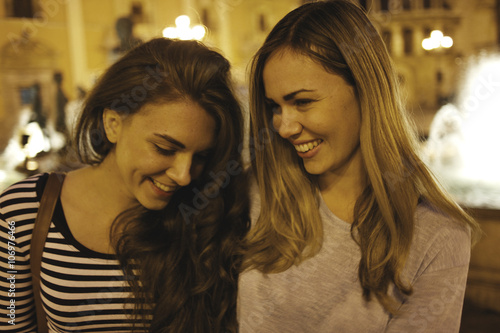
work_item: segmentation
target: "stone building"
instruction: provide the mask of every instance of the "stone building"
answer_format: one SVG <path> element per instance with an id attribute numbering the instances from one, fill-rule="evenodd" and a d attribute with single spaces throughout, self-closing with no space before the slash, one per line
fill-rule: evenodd
<path id="1" fill-rule="evenodd" d="M 406 87 L 408 106 L 413 112 L 423 135 L 427 134 L 429 123 L 436 111 L 444 104 L 455 100 L 460 91 L 463 75 L 469 62 L 481 53 L 498 51 L 498 1 L 493 0 L 362 0 L 359 2 L 367 8 L 371 16 L 378 24 L 379 30 L 398 69 L 402 84 Z M 449 48 L 440 47 L 432 50 L 423 50 L 422 41 L 429 37 L 433 30 L 439 30 L 446 36 L 453 38 L 453 45 Z"/>
<path id="2" fill-rule="evenodd" d="M 120 43 L 115 26 L 118 18 L 133 17 L 134 32 L 142 41 L 159 35 L 166 26 L 173 25 L 176 17 L 182 14 L 188 14 L 194 23 L 202 23 L 209 29 L 205 42 L 220 49 L 233 63 L 238 81 L 245 87 L 248 62 L 271 28 L 284 14 L 306 1 L 294 0 L 106 0 L 1 0 L 0 5 L 0 136 L 0 150 L 2 150 L 16 125 L 18 111 L 24 104 L 19 95 L 37 80 L 42 85 L 43 107 L 49 119 L 53 118 L 54 102 L 51 96 L 56 92 L 51 72 L 60 71 L 64 79 L 62 85 L 69 98 L 76 98 L 77 87 L 89 88 L 97 77 L 113 58 L 112 50 Z M 497 30 L 498 0 L 353 0 L 365 7 L 377 25 L 386 42 L 399 71 L 402 82 L 407 89 L 409 107 L 414 113 L 421 130 L 424 135 L 431 117 L 443 102 L 454 99 L 459 88 L 461 72 L 470 58 L 482 52 L 496 50 L 498 43 Z M 426 51 L 420 46 L 422 41 L 434 29 L 442 30 L 444 34 L 453 38 L 455 44 L 449 49 Z"/>

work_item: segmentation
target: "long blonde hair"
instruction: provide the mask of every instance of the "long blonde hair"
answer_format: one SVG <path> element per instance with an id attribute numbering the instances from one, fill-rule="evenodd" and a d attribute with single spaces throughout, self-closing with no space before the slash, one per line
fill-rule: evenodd
<path id="1" fill-rule="evenodd" d="M 262 73 L 267 60 L 272 55 L 285 49 L 307 56 L 331 73 L 339 75 L 355 88 L 361 109 L 360 147 L 369 184 L 356 202 L 351 233 L 359 245 L 362 253 L 359 265 L 359 276 L 364 295 L 368 301 L 373 294 L 387 310 L 392 311 L 392 300 L 387 294 L 389 284 L 394 283 L 403 294 L 411 294 L 413 288 L 402 281 L 401 274 L 409 252 L 414 229 L 414 214 L 419 200 L 425 200 L 456 220 L 470 227 L 474 243 L 480 233 L 477 223 L 446 195 L 417 154 L 416 139 L 402 103 L 394 68 L 382 40 L 362 9 L 347 1 L 326 1 L 305 4 L 286 15 L 273 29 L 255 56 L 252 64 L 250 117 L 251 125 L 252 168 L 258 184 L 261 197 L 261 210 L 259 218 L 247 237 L 247 251 L 245 268 L 256 268 L 266 273 L 283 271 L 318 252 L 322 244 L 323 232 L 318 207 L 318 189 L 312 177 L 307 174 L 292 146 L 278 135 L 272 126 L 272 112 L 266 104 Z"/>

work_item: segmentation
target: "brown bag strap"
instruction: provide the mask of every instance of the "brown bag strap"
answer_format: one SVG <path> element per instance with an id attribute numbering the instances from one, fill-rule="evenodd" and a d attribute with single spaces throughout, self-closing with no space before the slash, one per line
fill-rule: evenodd
<path id="1" fill-rule="evenodd" d="M 42 305 L 41 294 L 40 276 L 42 255 L 46 239 L 50 226 L 54 209 L 61 190 L 65 174 L 59 173 L 51 173 L 49 177 L 42 196 L 32 235 L 30 254 L 30 262 L 32 277 L 34 299 L 37 319 L 38 333 L 47 333 L 48 331 L 46 315 Z"/>

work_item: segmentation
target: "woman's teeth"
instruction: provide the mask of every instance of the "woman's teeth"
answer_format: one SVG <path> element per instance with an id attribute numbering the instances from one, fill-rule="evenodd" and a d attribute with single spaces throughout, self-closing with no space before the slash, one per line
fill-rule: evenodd
<path id="1" fill-rule="evenodd" d="M 154 184 L 154 185 L 160 189 L 165 192 L 171 192 L 175 190 L 176 188 L 177 187 L 173 187 L 167 186 L 153 179 L 152 180 Z"/>
<path id="2" fill-rule="evenodd" d="M 307 152 L 312 149 L 319 145 L 322 141 L 323 140 L 317 140 L 303 144 L 298 145 L 294 145 L 296 151 L 304 153 Z"/>

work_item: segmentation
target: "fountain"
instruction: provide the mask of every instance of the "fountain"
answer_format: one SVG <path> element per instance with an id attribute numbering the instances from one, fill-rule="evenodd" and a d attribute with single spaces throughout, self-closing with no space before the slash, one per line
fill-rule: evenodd
<path id="1" fill-rule="evenodd" d="M 500 235 L 500 55 L 484 55 L 473 59 L 467 71 L 455 105 L 449 104 L 442 107 L 437 113 L 430 126 L 429 139 L 424 145 L 423 158 L 449 193 L 463 206 L 468 210 L 480 225 L 484 233 L 483 237 L 473 249 L 471 256 L 466 293 L 466 297 L 471 304 L 500 313 L 500 262 L 500 258 L 497 254 Z"/>
<path id="2" fill-rule="evenodd" d="M 436 114 L 430 126 L 429 138 L 425 145 L 423 158 L 436 175 L 446 189 L 462 204 L 470 208 L 477 208 L 500 209 L 500 56 L 487 55 L 478 57 L 472 60 L 465 77 L 464 83 L 455 105 L 449 104 L 442 107 Z"/>

